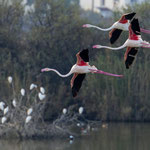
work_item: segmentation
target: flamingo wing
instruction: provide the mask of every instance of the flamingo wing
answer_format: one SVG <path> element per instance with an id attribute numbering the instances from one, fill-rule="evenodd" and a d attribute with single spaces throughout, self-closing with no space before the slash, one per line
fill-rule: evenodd
<path id="1" fill-rule="evenodd" d="M 89 57 L 88 53 L 89 55 L 89 50 L 87 49 L 85 49 L 81 51 L 80 50 L 79 54 L 81 58 L 82 58 L 84 62 L 89 62 Z"/>
<path id="2" fill-rule="evenodd" d="M 78 92 L 79 92 L 80 89 L 82 85 L 82 83 L 86 75 L 87 74 L 79 74 L 75 73 L 72 78 L 71 80 L 71 84 L 72 92 L 73 97 L 76 97 Z"/>
<path id="3" fill-rule="evenodd" d="M 122 30 L 114 28 L 115 29 L 112 29 L 109 33 L 110 43 L 112 44 L 116 43 L 115 42 L 119 37 L 122 31 Z"/>
<path id="4" fill-rule="evenodd" d="M 129 20 L 133 20 L 132 19 L 135 15 L 137 13 L 133 12 L 132 13 L 128 13 L 124 15 L 125 17 L 125 19 Z"/>
<path id="5" fill-rule="evenodd" d="M 129 69 L 129 65 L 130 67 L 135 59 L 135 57 L 138 51 L 138 49 L 134 47 L 127 47 L 127 49 L 125 53 L 124 57 L 126 68 L 127 69 Z"/>
<path id="6" fill-rule="evenodd" d="M 131 22 L 131 28 L 133 32 L 137 35 L 141 35 L 140 32 L 140 28 L 139 23 L 137 18 L 134 18 Z M 129 29 L 130 29 L 130 28 L 129 27 Z"/>

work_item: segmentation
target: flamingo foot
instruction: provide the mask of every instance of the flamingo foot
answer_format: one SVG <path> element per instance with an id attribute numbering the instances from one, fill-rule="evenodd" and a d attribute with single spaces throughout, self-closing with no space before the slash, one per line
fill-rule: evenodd
<path id="1" fill-rule="evenodd" d="M 145 30 L 147 29 L 140 28 L 140 31 L 144 33 L 150 34 L 150 30 Z"/>
<path id="2" fill-rule="evenodd" d="M 105 75 L 117 77 L 123 77 L 123 75 L 119 75 L 106 72 L 105 72 L 101 70 L 89 69 L 92 73 L 104 74 Z"/>

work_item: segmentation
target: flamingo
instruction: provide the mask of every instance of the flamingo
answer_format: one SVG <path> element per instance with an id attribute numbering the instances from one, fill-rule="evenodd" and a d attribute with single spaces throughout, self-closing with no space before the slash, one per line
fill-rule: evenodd
<path id="1" fill-rule="evenodd" d="M 136 13 L 132 12 L 133 13 L 129 13 L 122 15 L 122 17 L 110 27 L 105 29 L 99 27 L 94 25 L 88 24 L 84 24 L 83 27 L 90 28 L 95 28 L 102 31 L 110 31 L 109 33 L 110 43 L 112 44 L 116 43 L 115 42 L 119 37 L 122 31 L 128 31 L 128 28 L 130 24 L 131 19 L 132 20 Z M 148 30 L 146 30 L 142 28 L 140 28 L 140 30 L 141 32 L 150 34 L 150 31 Z"/>
<path id="2" fill-rule="evenodd" d="M 133 62 L 138 51 L 138 47 L 149 48 L 150 48 L 150 43 L 146 41 L 142 40 L 141 36 L 140 31 L 139 23 L 137 18 L 134 18 L 131 22 L 130 26 L 129 27 L 129 36 L 125 43 L 121 46 L 116 48 L 108 47 L 109 46 L 94 45 L 93 48 L 105 48 L 113 50 L 119 50 L 124 48 L 127 47 L 127 49 L 124 56 L 125 64 L 127 69 L 129 69 L 129 66 L 132 65 Z"/>
<path id="3" fill-rule="evenodd" d="M 99 70 L 94 66 L 90 66 L 89 63 L 89 55 L 88 57 L 89 50 L 87 49 L 83 49 L 85 50 L 80 51 L 76 54 L 77 60 L 76 64 L 72 66 L 71 70 L 65 75 L 60 74 L 57 70 L 49 68 L 47 68 L 41 69 L 41 72 L 48 71 L 52 71 L 56 73 L 61 77 L 67 77 L 71 75 L 72 73 L 73 75 L 73 76 L 70 83 L 71 83 L 72 94 L 74 98 L 75 97 L 76 97 L 78 92 L 79 92 L 80 89 L 83 81 L 86 75 L 86 73 L 96 73 L 103 74 L 111 76 L 121 77 L 124 75 L 119 75 L 113 74 Z"/>

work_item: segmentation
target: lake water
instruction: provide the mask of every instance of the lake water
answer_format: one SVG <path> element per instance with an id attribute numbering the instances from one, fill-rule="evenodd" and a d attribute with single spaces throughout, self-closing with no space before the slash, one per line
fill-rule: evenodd
<path id="1" fill-rule="evenodd" d="M 55 140 L 25 140 L 27 141 L 12 140 L 6 141 L 8 140 L 0 140 L 0 150 L 150 150 L 150 123 L 111 123 L 107 125 L 109 126 L 100 127 L 97 131 L 92 131 L 78 139 L 74 139 L 73 143 L 71 144 L 70 145 L 69 139 Z"/>

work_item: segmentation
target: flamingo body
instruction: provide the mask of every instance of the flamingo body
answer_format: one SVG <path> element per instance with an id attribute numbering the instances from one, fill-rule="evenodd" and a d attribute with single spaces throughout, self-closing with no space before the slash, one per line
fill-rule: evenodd
<path id="1" fill-rule="evenodd" d="M 113 50 L 119 50 L 123 48 L 127 47 L 127 49 L 124 57 L 125 61 L 126 68 L 128 69 L 129 67 L 133 62 L 135 58 L 136 53 L 137 55 L 138 50 L 137 48 L 139 47 L 150 48 L 150 43 L 146 41 L 144 41 L 141 37 L 139 24 L 138 19 L 136 19 L 134 18 L 131 22 L 130 26 L 129 27 L 129 36 L 125 43 L 121 46 L 116 48 L 105 46 L 98 45 L 94 45 L 93 48 L 105 48 Z"/>
<path id="2" fill-rule="evenodd" d="M 70 83 L 71 85 L 72 93 L 73 97 L 76 97 L 82 85 L 82 83 L 87 73 L 94 73 L 105 74 L 111 76 L 115 76 L 122 77 L 122 75 L 110 74 L 97 69 L 95 66 L 90 66 L 89 63 L 89 58 L 88 53 L 89 53 L 88 49 L 85 49 L 81 51 L 76 54 L 77 60 L 76 64 L 72 66 L 71 70 L 69 71 L 70 72 L 64 75 L 60 74 L 57 70 L 49 68 L 45 68 L 41 70 L 42 72 L 47 71 L 53 71 L 59 75 L 59 76 L 63 77 L 67 77 L 71 75 L 72 73 L 73 75 L 73 76 Z"/>
<path id="3" fill-rule="evenodd" d="M 113 44 L 114 44 L 119 37 L 121 35 L 122 31 L 128 31 L 129 29 L 131 19 L 132 20 L 136 13 L 132 12 L 133 13 L 128 13 L 123 15 L 119 20 L 114 23 L 111 27 L 104 29 L 94 25 L 88 24 L 84 24 L 83 27 L 90 28 L 95 28 L 102 31 L 110 31 L 109 34 L 110 43 Z M 150 31 L 148 30 L 144 30 L 146 29 L 139 28 L 140 31 L 144 33 L 150 34 Z"/>

